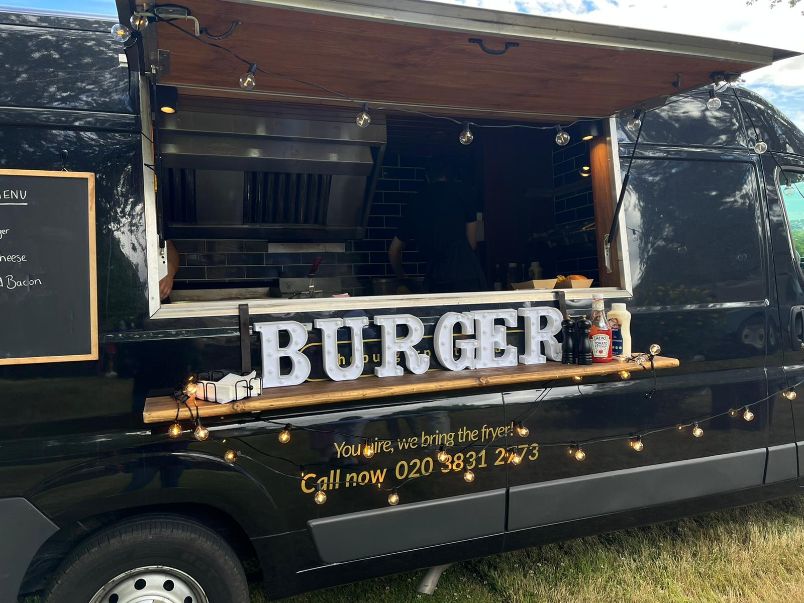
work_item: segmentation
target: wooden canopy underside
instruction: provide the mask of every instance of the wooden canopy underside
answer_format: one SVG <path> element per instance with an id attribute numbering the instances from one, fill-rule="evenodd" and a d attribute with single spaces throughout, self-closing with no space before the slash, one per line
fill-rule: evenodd
<path id="1" fill-rule="evenodd" d="M 182 86 L 183 93 L 210 96 L 241 95 L 246 98 L 313 99 L 339 102 L 344 96 L 354 101 L 367 101 L 376 107 L 395 105 L 426 107 L 456 113 L 517 114 L 559 118 L 608 116 L 651 99 L 706 84 L 714 71 L 742 73 L 768 63 L 772 59 L 752 61 L 542 39 L 499 37 L 376 20 L 360 19 L 266 6 L 208 0 L 190 0 L 184 3 L 211 33 L 224 32 L 234 20 L 242 22 L 230 37 L 216 42 L 275 75 L 258 74 L 254 92 L 241 91 L 237 82 L 248 66 L 219 48 L 214 48 L 176 30 L 177 26 L 191 32 L 190 22 L 156 23 L 157 47 L 169 51 L 169 71 L 160 77 L 160 83 Z M 507 41 L 520 44 L 497 57 L 486 53 L 468 38 L 479 37 L 492 49 L 502 49 Z"/>

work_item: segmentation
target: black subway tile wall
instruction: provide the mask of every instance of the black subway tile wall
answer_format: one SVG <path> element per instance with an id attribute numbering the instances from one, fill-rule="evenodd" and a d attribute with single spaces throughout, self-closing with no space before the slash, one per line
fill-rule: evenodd
<path id="1" fill-rule="evenodd" d="M 561 253 L 557 263 L 558 272 L 565 274 L 580 274 L 597 280 L 599 275 L 594 224 L 594 205 L 590 177 L 581 176 L 582 167 L 590 165 L 589 154 L 589 142 L 579 141 L 562 148 L 556 147 L 553 154 L 554 207 L 555 225 L 565 230 L 569 244 L 561 248 Z"/>
<path id="2" fill-rule="evenodd" d="M 365 239 L 339 243 L 318 244 L 314 243 L 282 244 L 282 251 L 271 251 L 270 241 L 240 240 L 174 240 L 180 259 L 180 267 L 175 279 L 177 288 L 197 286 L 206 281 L 225 281 L 245 287 L 265 286 L 265 281 L 281 278 L 306 278 L 316 257 L 322 259 L 317 275 L 339 285 L 340 290 L 326 291 L 332 293 L 348 292 L 351 296 L 372 294 L 372 279 L 394 275 L 388 259 L 388 248 L 400 225 L 407 206 L 424 180 L 423 160 L 388 150 L 385 155 L 381 176 L 377 182 Z M 412 247 L 403 254 L 404 268 L 409 276 L 419 276 L 424 274 L 427 265 Z"/>

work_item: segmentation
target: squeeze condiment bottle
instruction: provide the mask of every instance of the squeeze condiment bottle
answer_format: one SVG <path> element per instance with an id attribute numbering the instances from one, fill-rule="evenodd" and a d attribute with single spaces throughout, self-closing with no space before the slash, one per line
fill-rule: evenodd
<path id="1" fill-rule="evenodd" d="M 607 319 L 603 298 L 596 295 L 593 299 L 591 321 L 592 325 L 589 336 L 592 346 L 593 363 L 605 363 L 613 361 L 612 346 L 612 332 Z"/>
<path id="2" fill-rule="evenodd" d="M 631 314 L 626 308 L 625 303 L 612 303 L 611 308 L 608 314 L 608 321 L 612 331 L 612 346 L 614 355 L 629 357 L 632 353 L 632 345 L 630 325 L 631 323 Z"/>

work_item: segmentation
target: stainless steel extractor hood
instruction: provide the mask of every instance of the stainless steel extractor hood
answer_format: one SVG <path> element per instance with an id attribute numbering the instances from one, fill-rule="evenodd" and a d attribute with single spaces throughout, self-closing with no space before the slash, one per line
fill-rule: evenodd
<path id="1" fill-rule="evenodd" d="M 159 117 L 158 141 L 164 178 L 163 197 L 168 235 L 174 238 L 263 238 L 273 240 L 335 240 L 359 238 L 363 235 L 386 140 L 386 126 L 380 115 L 366 129 L 356 126 L 354 113 L 338 109 L 299 108 L 263 108 L 258 111 L 187 110 Z"/>

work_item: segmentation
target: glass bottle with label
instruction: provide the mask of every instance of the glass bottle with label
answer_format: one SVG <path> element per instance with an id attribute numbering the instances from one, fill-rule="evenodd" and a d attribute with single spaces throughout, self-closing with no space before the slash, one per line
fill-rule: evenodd
<path id="1" fill-rule="evenodd" d="M 591 341 L 592 347 L 593 363 L 605 363 L 613 361 L 612 346 L 612 331 L 607 319 L 603 298 L 597 296 L 593 298 L 591 322 L 592 326 L 589 337 Z"/>

